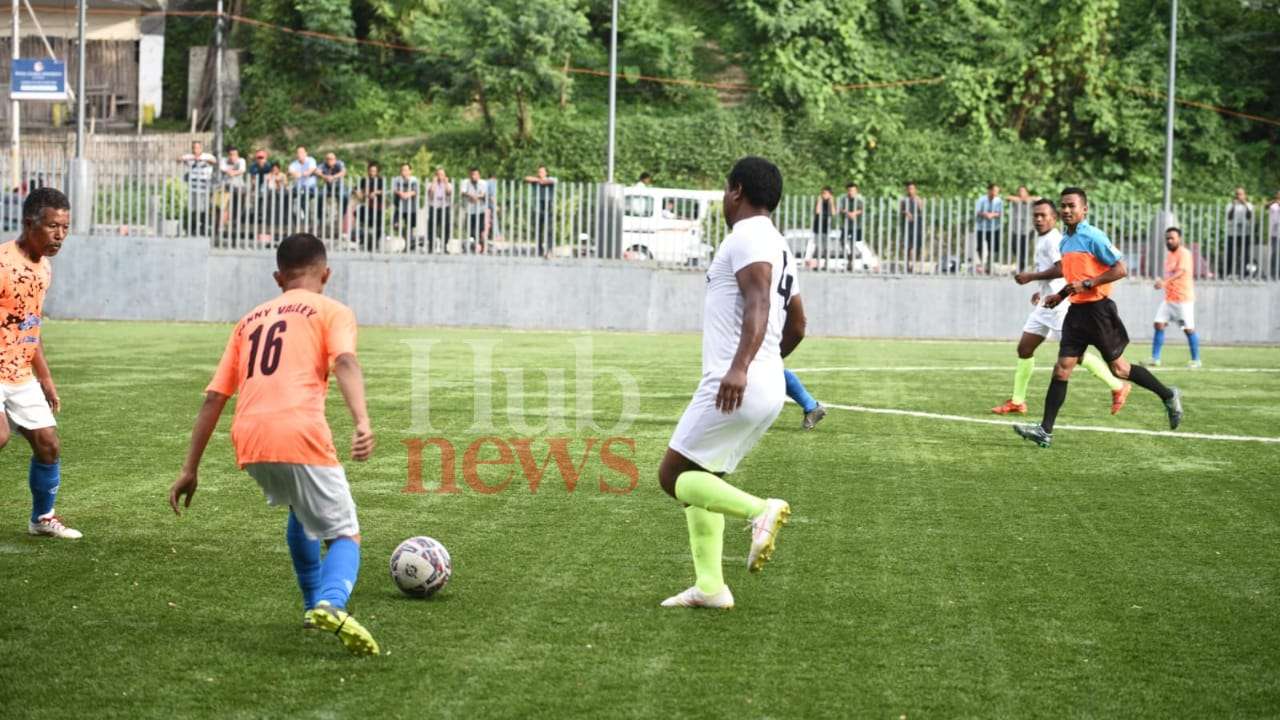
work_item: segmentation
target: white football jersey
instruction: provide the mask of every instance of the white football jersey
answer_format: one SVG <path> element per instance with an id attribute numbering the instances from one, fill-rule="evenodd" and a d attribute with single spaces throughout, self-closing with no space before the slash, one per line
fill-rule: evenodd
<path id="1" fill-rule="evenodd" d="M 1060 232 L 1056 227 L 1048 233 L 1037 237 L 1035 255 L 1036 272 L 1042 272 L 1050 269 L 1063 258 L 1060 249 L 1062 237 Z M 1041 281 L 1038 291 L 1042 298 L 1060 291 L 1065 284 L 1065 279 L 1058 278 L 1053 280 Z M 1067 305 L 1063 302 L 1060 307 Z"/>
<path id="2" fill-rule="evenodd" d="M 786 317 L 786 309 L 791 297 L 799 294 L 795 259 L 782 236 L 767 216 L 755 216 L 738 222 L 722 243 L 708 269 L 703 319 L 702 368 L 704 377 L 711 374 L 718 378 L 728 371 L 739 345 L 743 321 L 744 299 L 737 282 L 736 273 L 748 265 L 767 261 L 771 266 L 770 305 L 764 339 L 752 363 L 773 363 L 778 366 L 780 378 L 782 362 L 780 342 Z"/>

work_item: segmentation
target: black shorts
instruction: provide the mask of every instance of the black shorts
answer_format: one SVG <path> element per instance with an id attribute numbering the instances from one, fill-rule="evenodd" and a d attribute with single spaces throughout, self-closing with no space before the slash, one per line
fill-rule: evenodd
<path id="1" fill-rule="evenodd" d="M 1071 304 L 1063 322 L 1058 357 L 1081 357 L 1090 344 L 1098 349 L 1104 360 L 1111 362 L 1120 357 L 1130 341 L 1114 302 L 1109 297 L 1095 302 Z"/>

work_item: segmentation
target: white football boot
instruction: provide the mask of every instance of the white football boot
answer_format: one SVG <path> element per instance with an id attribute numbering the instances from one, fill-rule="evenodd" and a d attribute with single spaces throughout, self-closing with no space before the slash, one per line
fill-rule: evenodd
<path id="1" fill-rule="evenodd" d="M 30 522 L 28 528 L 29 534 L 35 536 L 44 536 L 65 539 L 78 539 L 82 537 L 81 531 L 66 527 L 58 516 L 52 514 L 41 518 L 35 522 Z"/>
<path id="2" fill-rule="evenodd" d="M 791 510 L 787 502 L 781 499 L 771 498 L 766 500 L 766 509 L 756 517 L 751 519 L 752 544 L 746 561 L 749 572 L 759 572 L 772 555 L 778 533 L 783 525 L 787 523 Z"/>
<path id="3" fill-rule="evenodd" d="M 661 607 L 678 607 L 697 608 L 701 607 L 726 610 L 734 608 L 734 599 L 728 586 L 724 585 L 720 591 L 709 595 L 698 589 L 695 585 L 676 595 L 666 599 L 661 603 Z"/>

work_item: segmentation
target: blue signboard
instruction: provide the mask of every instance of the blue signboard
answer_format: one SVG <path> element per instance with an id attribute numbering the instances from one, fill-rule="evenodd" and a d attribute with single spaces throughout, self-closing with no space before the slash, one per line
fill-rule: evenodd
<path id="1" fill-rule="evenodd" d="M 44 59 L 33 60 L 25 59 L 12 60 L 11 83 L 11 98 L 19 100 L 41 100 L 60 101 L 67 100 L 65 64 L 59 61 Z"/>

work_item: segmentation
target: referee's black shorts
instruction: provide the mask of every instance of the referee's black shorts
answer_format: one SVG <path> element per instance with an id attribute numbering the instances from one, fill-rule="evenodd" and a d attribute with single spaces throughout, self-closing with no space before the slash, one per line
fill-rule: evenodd
<path id="1" fill-rule="evenodd" d="M 1063 322 L 1058 357 L 1081 357 L 1090 344 L 1098 349 L 1104 360 L 1111 362 L 1122 355 L 1129 342 L 1129 338 L 1114 302 L 1109 297 L 1093 302 L 1071 304 Z"/>

